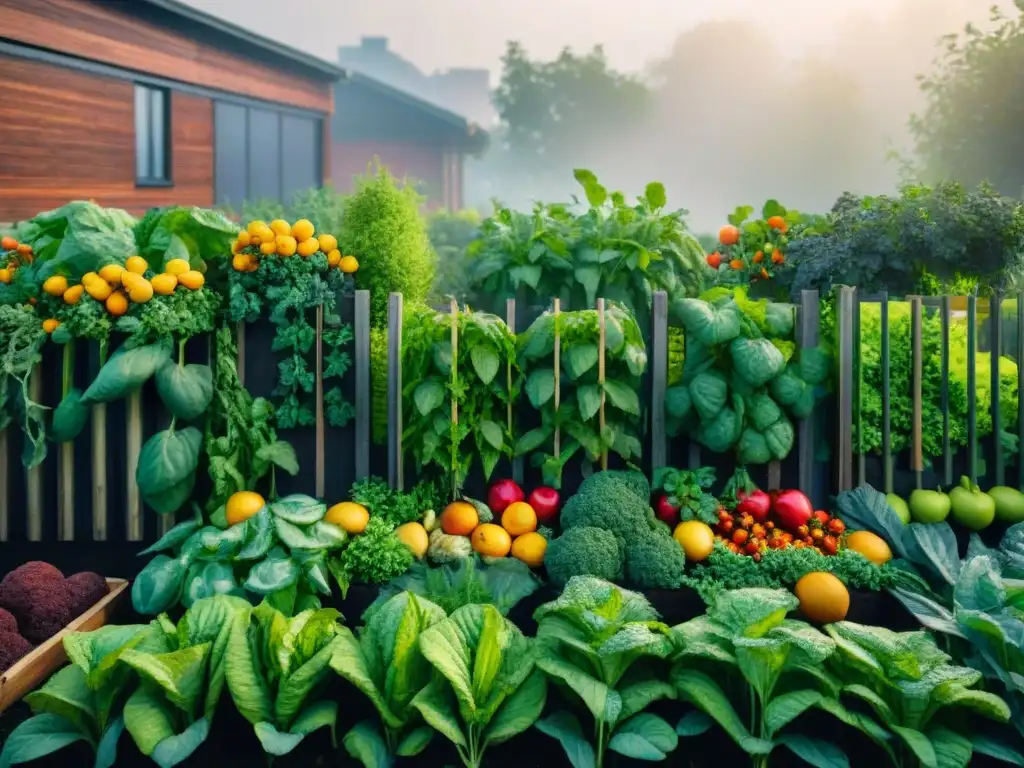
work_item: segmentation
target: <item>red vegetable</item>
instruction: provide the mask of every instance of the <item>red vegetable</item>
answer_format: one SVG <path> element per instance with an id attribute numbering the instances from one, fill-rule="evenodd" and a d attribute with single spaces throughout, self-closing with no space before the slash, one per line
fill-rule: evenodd
<path id="1" fill-rule="evenodd" d="M 813 512 L 813 517 L 819 521 L 822 525 L 826 525 L 830 518 L 828 512 L 821 510 L 817 510 Z"/>
<path id="2" fill-rule="evenodd" d="M 525 500 L 525 495 L 522 489 L 513 481 L 509 479 L 505 479 L 495 482 L 488 491 L 487 502 L 488 506 L 494 513 L 499 514 L 503 512 L 512 503 Z"/>
<path id="3" fill-rule="evenodd" d="M 664 493 L 660 493 L 655 496 L 653 507 L 656 517 L 673 528 L 679 521 L 680 506 L 671 504 L 668 496 Z"/>
<path id="4" fill-rule="evenodd" d="M 784 527 L 792 531 L 796 530 L 801 526 L 807 524 L 811 518 L 814 511 L 813 506 L 807 496 L 798 490 L 787 490 L 779 492 L 774 501 L 774 511 Z"/>
<path id="5" fill-rule="evenodd" d="M 542 486 L 533 490 L 529 496 L 528 502 L 535 512 L 539 522 L 546 522 L 555 518 L 559 512 L 560 498 L 558 491 L 552 488 Z"/>
<path id="6" fill-rule="evenodd" d="M 821 548 L 826 555 L 835 555 L 838 548 L 838 541 L 833 535 L 826 535 L 823 539 Z"/>
<path id="7" fill-rule="evenodd" d="M 756 522 L 765 522 L 770 514 L 772 502 L 770 496 L 762 490 L 756 489 L 749 493 L 741 490 L 737 492 L 737 504 L 736 511 L 742 514 L 748 514 L 753 517 Z"/>
<path id="8" fill-rule="evenodd" d="M 837 536 L 842 534 L 845 530 L 845 525 L 843 521 L 837 518 L 833 518 L 828 524 L 829 531 Z"/>

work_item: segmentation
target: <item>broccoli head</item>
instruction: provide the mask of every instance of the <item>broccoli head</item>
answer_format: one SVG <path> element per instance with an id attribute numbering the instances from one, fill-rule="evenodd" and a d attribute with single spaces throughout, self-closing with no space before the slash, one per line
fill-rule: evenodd
<path id="1" fill-rule="evenodd" d="M 582 483 L 578 492 L 567 501 L 560 515 L 560 521 L 563 529 L 585 526 L 600 528 L 612 532 L 623 542 L 627 541 L 639 531 L 650 529 L 648 519 L 650 507 L 649 497 L 642 497 L 637 494 L 635 486 L 625 477 L 633 473 L 607 471 L 594 474 Z"/>
<path id="2" fill-rule="evenodd" d="M 621 481 L 637 494 L 645 503 L 649 503 L 652 494 L 652 490 L 649 482 L 644 474 L 640 472 L 632 470 L 608 470 L 599 474 L 601 474 L 613 477 Z"/>
<path id="3" fill-rule="evenodd" d="M 39 561 L 31 561 L 8 573 L 0 584 L 0 607 L 5 608 L 14 616 L 23 637 L 32 643 L 40 643 L 63 629 L 71 619 L 71 606 L 69 593 L 63 574 L 53 566 Z"/>
<path id="4" fill-rule="evenodd" d="M 4 608 L 0 608 L 0 633 L 11 633 L 18 634 L 18 629 L 17 622 L 13 615 Z"/>
<path id="5" fill-rule="evenodd" d="M 66 584 L 69 594 L 72 619 L 78 617 L 108 594 L 108 585 L 103 577 L 93 572 L 81 572 L 73 575 L 66 580 Z"/>
<path id="6" fill-rule="evenodd" d="M 662 525 L 662 530 L 646 531 L 640 533 L 627 542 L 625 549 L 625 574 L 627 585 L 640 589 L 678 589 L 683 582 L 686 561 L 683 549 Z"/>
<path id="7" fill-rule="evenodd" d="M 18 661 L 32 650 L 32 644 L 20 635 L 15 632 L 0 631 L 0 673 L 6 672 L 11 667 Z"/>
<path id="8" fill-rule="evenodd" d="M 562 535 L 550 541 L 545 553 L 544 563 L 550 580 L 558 586 L 564 586 L 573 576 L 589 575 L 612 581 L 619 580 L 622 576 L 623 558 L 622 547 L 614 534 L 601 528 L 585 526 L 579 526 L 565 530 Z"/>

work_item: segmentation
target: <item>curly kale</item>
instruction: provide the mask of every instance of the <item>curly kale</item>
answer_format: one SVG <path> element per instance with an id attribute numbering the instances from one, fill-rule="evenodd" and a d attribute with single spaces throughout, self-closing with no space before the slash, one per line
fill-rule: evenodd
<path id="1" fill-rule="evenodd" d="M 382 478 L 372 477 L 352 484 L 349 494 L 352 500 L 366 507 L 372 516 L 383 519 L 396 527 L 408 522 L 420 521 L 426 511 L 439 506 L 441 501 L 434 481 L 421 481 L 409 493 L 392 489 Z"/>
<path id="2" fill-rule="evenodd" d="M 596 527 L 582 526 L 568 529 L 560 536 L 550 541 L 546 550 L 544 560 L 549 579 L 558 586 L 562 586 L 574 576 L 591 575 L 610 581 L 617 581 L 622 578 L 623 564 L 623 556 L 622 545 L 613 533 Z"/>
<path id="3" fill-rule="evenodd" d="M 641 589 L 677 589 L 683 584 L 686 561 L 682 547 L 671 536 L 663 524 L 659 530 L 645 531 L 626 544 L 625 551 L 625 579 L 630 586 Z"/>
<path id="4" fill-rule="evenodd" d="M 363 533 L 353 537 L 351 541 L 340 556 L 341 564 L 351 583 L 384 584 L 407 571 L 415 559 L 410 549 L 394 535 L 395 526 L 380 517 L 371 517 Z"/>

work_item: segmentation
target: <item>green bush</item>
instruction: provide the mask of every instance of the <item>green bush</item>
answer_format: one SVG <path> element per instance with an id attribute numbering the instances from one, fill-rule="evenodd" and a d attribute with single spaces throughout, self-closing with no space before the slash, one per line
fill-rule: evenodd
<path id="1" fill-rule="evenodd" d="M 428 220 L 430 242 L 437 255 L 437 270 L 430 298 L 432 303 L 441 303 L 455 297 L 461 304 L 477 305 L 477 293 L 470 277 L 468 247 L 479 236 L 481 219 L 475 210 L 449 212 L 439 211 L 430 216 Z"/>
<path id="2" fill-rule="evenodd" d="M 313 223 L 317 233 L 327 233 L 337 236 L 342 229 L 344 208 L 347 196 L 334 188 L 329 182 L 325 187 L 305 189 L 294 194 L 290 202 L 286 204 L 271 200 L 246 201 L 242 207 L 242 220 L 246 222 L 256 220 L 262 220 L 268 223 L 275 219 L 283 219 L 291 223 L 301 219 L 307 219 Z"/>

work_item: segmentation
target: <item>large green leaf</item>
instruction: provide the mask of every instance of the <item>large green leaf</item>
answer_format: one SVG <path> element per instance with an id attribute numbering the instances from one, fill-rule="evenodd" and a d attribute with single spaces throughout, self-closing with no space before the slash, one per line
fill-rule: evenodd
<path id="1" fill-rule="evenodd" d="M 99 736 L 97 721 L 98 715 L 95 707 L 93 693 L 88 685 L 86 673 L 78 665 L 70 665 L 59 670 L 40 689 L 30 693 L 25 697 L 25 701 L 36 715 L 47 713 L 61 716 L 72 724 L 81 733 L 95 741 Z"/>
<path id="2" fill-rule="evenodd" d="M 889 728 L 907 745 L 920 762 L 923 768 L 938 768 L 938 759 L 930 739 L 923 733 L 917 730 L 900 726 L 895 724 L 889 724 Z"/>
<path id="3" fill-rule="evenodd" d="M 459 723 L 457 711 L 459 705 L 449 687 L 440 678 L 435 678 L 415 696 L 411 704 L 419 713 L 427 724 L 458 747 L 467 748 L 467 742 Z"/>
<path id="4" fill-rule="evenodd" d="M 818 705 L 821 699 L 821 694 L 816 691 L 805 689 L 784 693 L 771 700 L 765 708 L 763 720 L 766 731 L 770 734 L 775 734 L 809 709 Z"/>
<path id="5" fill-rule="evenodd" d="M 321 636 L 330 640 L 310 658 L 296 668 L 280 683 L 275 703 L 275 717 L 279 727 L 289 727 L 305 705 L 307 699 L 311 693 L 326 676 L 333 655 L 340 642 L 325 633 Z"/>
<path id="6" fill-rule="evenodd" d="M 595 768 L 596 764 L 595 750 L 584 734 L 579 722 L 573 714 L 563 711 L 559 711 L 537 722 L 536 726 L 541 732 L 558 740 L 561 744 L 569 761 L 573 768 Z"/>
<path id="7" fill-rule="evenodd" d="M 641 713 L 623 722 L 616 730 L 608 745 L 609 749 L 630 758 L 649 761 L 661 761 L 678 746 L 678 737 L 674 729 L 660 717 L 651 713 Z"/>
<path id="8" fill-rule="evenodd" d="M 81 401 L 82 395 L 80 390 L 73 388 L 68 393 L 61 401 L 53 413 L 50 429 L 50 438 L 55 443 L 62 443 L 74 440 L 82 431 L 88 421 L 90 410 L 89 406 Z"/>
<path id="9" fill-rule="evenodd" d="M 672 679 L 680 697 L 692 703 L 716 721 L 722 728 L 743 750 L 752 755 L 768 755 L 773 747 L 771 742 L 752 735 L 720 687 L 713 679 L 699 671 L 683 668 L 675 668 L 672 674 Z"/>
<path id="10" fill-rule="evenodd" d="M 815 768 L 849 768 L 849 760 L 840 748 L 833 743 L 823 739 L 813 738 L 803 734 L 785 734 L 779 738 L 779 742 L 793 752 L 804 761 Z"/>
<path id="11" fill-rule="evenodd" d="M 937 726 L 931 726 L 927 732 L 927 736 L 932 742 L 939 768 L 966 768 L 971 761 L 973 750 L 973 743 L 970 739 L 948 728 Z"/>
<path id="12" fill-rule="evenodd" d="M 501 743 L 525 731 L 536 722 L 544 709 L 547 691 L 547 680 L 540 670 L 534 669 L 526 680 L 500 707 L 484 733 L 485 743 L 489 745 Z"/>
<path id="13" fill-rule="evenodd" d="M 122 662 L 133 668 L 141 677 L 154 683 L 163 693 L 169 702 L 188 715 L 192 715 L 197 711 L 200 700 L 205 691 L 207 670 L 210 657 L 210 644 L 197 645 L 161 654 L 151 654 L 130 650 L 121 655 Z"/>
<path id="14" fill-rule="evenodd" d="M 350 756 L 357 760 L 366 768 L 390 768 L 393 762 L 388 746 L 372 721 L 362 721 L 351 729 L 345 736 L 343 740 L 346 750 Z"/>
<path id="15" fill-rule="evenodd" d="M 117 758 L 117 745 L 125 729 L 123 718 L 118 716 L 110 724 L 103 733 L 97 747 L 95 763 L 93 768 L 113 768 Z"/>
<path id="16" fill-rule="evenodd" d="M 604 381 L 604 389 L 612 406 L 632 416 L 640 416 L 640 410 L 639 397 L 637 391 L 625 383 L 614 379 Z"/>
<path id="17" fill-rule="evenodd" d="M 208 673 L 205 690 L 204 715 L 211 723 L 226 681 L 226 661 L 235 615 L 248 616 L 252 609 L 248 601 L 243 598 L 225 595 L 219 595 L 198 601 L 185 615 L 177 626 L 181 646 L 210 645 Z"/>
<path id="18" fill-rule="evenodd" d="M 149 757 L 161 742 L 175 735 L 175 715 L 171 706 L 163 697 L 158 686 L 152 683 L 145 682 L 134 691 L 125 703 L 123 715 L 125 726 L 141 753 Z"/>
<path id="19" fill-rule="evenodd" d="M 123 347 L 113 354 L 100 370 L 95 379 L 82 396 L 81 401 L 85 403 L 102 403 L 111 402 L 122 398 L 141 387 L 170 357 L 170 348 L 164 344 L 155 344 L 128 349 Z"/>
<path id="20" fill-rule="evenodd" d="M 238 612 L 232 616 L 225 666 L 226 682 L 237 711 L 254 726 L 259 723 L 269 723 L 273 721 L 273 701 L 268 679 L 272 669 L 263 669 L 259 654 L 261 649 L 254 650 L 249 638 L 252 615 Z"/>
<path id="21" fill-rule="evenodd" d="M 269 508 L 275 516 L 295 525 L 306 526 L 319 522 L 324 518 L 327 508 L 325 504 L 312 497 L 302 494 L 291 494 L 272 503 Z"/>
<path id="22" fill-rule="evenodd" d="M 175 417 L 187 421 L 195 420 L 206 411 L 212 401 L 214 391 L 212 370 L 208 365 L 200 364 L 179 365 L 169 358 L 157 369 L 155 377 L 157 391 L 165 406 Z"/>
<path id="23" fill-rule="evenodd" d="M 46 713 L 32 717 L 18 725 L 7 738 L 0 753 L 0 768 L 7 768 L 12 765 L 30 762 L 58 751 L 73 743 L 87 739 L 86 735 L 79 731 L 72 722 L 58 715 Z"/>
<path id="24" fill-rule="evenodd" d="M 496 351 L 488 345 L 480 343 L 475 343 L 470 350 L 471 360 L 474 368 L 482 384 L 489 385 L 496 375 L 500 364 L 500 360 Z"/>
<path id="25" fill-rule="evenodd" d="M 604 683 L 565 659 L 557 651 L 545 650 L 537 661 L 537 666 L 550 676 L 564 683 L 576 693 L 597 720 L 609 723 L 616 722 L 622 709 L 622 700 L 619 693 Z"/>
<path id="26" fill-rule="evenodd" d="M 255 724 L 254 730 L 266 753 L 275 756 L 281 756 L 291 752 L 311 733 L 321 728 L 329 728 L 334 742 L 334 730 L 337 719 L 337 702 L 329 701 L 319 701 L 307 708 L 297 717 L 288 731 L 279 731 L 272 723 L 262 722 Z"/>
<path id="27" fill-rule="evenodd" d="M 175 512 L 190 498 L 203 440 L 203 434 L 193 426 L 182 430 L 170 429 L 159 432 L 145 443 L 140 454 L 136 474 L 136 481 L 147 504 L 162 515 Z"/>
<path id="28" fill-rule="evenodd" d="M 188 759 L 208 737 L 210 729 L 210 722 L 205 718 L 201 718 L 190 724 L 183 732 L 166 738 L 155 747 L 150 756 L 160 768 L 172 768 Z"/>
<path id="29" fill-rule="evenodd" d="M 170 609 L 179 602 L 188 566 L 187 561 L 183 558 L 158 555 L 143 568 L 132 584 L 132 603 L 135 610 L 142 615 L 155 615 Z"/>
<path id="30" fill-rule="evenodd" d="M 671 683 L 665 680 L 649 678 L 644 678 L 624 685 L 618 689 L 622 702 L 622 707 L 618 720 L 622 721 L 642 711 L 656 701 L 675 698 L 675 690 Z"/>
<path id="31" fill-rule="evenodd" d="M 542 407 L 553 397 L 555 388 L 554 369 L 544 368 L 531 371 L 527 377 L 525 390 L 532 406 L 538 409 Z"/>

